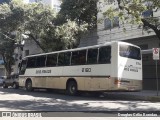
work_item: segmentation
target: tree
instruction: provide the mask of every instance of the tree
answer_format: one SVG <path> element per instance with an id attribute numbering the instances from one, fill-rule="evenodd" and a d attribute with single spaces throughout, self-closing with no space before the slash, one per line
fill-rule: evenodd
<path id="1" fill-rule="evenodd" d="M 39 47 L 45 52 L 49 51 L 41 44 L 41 42 L 42 36 L 44 41 L 44 35 L 46 35 L 46 32 L 50 31 L 52 29 L 53 31 L 52 26 L 54 29 L 54 27 L 53 23 L 55 18 L 56 18 L 56 16 L 55 12 L 48 7 L 43 5 L 44 4 L 38 3 L 31 3 L 33 4 L 28 4 L 25 9 L 25 14 L 24 18 L 25 20 L 23 24 L 23 28 L 22 26 L 20 31 L 24 34 L 27 35 L 28 35 L 30 39 L 34 40 Z"/>
<path id="2" fill-rule="evenodd" d="M 74 48 L 78 46 L 80 42 L 81 37 L 83 33 L 89 31 L 87 30 L 91 30 L 95 28 L 97 24 L 97 1 L 99 0 L 62 0 L 61 9 L 59 13 L 58 14 L 57 21 L 54 22 L 56 23 L 54 24 L 59 25 L 57 32 L 58 30 L 60 34 L 59 38 L 62 39 L 67 44 L 68 48 Z M 67 32 L 68 31 L 70 32 Z"/>
<path id="3" fill-rule="evenodd" d="M 61 5 L 61 9 L 59 13 L 60 17 L 62 17 L 64 21 L 67 21 L 69 19 L 72 21 L 77 21 L 75 22 L 79 25 L 86 23 L 88 24 L 88 26 L 90 29 L 96 27 L 97 23 L 97 1 L 99 0 L 61 0 L 63 1 Z"/>
<path id="4" fill-rule="evenodd" d="M 36 42 L 44 52 L 48 52 L 52 51 L 65 49 L 72 48 L 76 47 L 78 44 L 78 39 L 81 34 L 82 33 L 86 31 L 88 26 L 87 22 L 80 20 L 82 22 L 76 22 L 72 20 L 68 20 L 71 18 L 67 18 L 64 23 L 60 23 L 56 22 L 61 19 L 60 18 L 56 16 L 56 15 L 53 10 L 44 5 L 40 3 L 37 3 L 25 4 L 21 1 L 23 0 L 13 0 L 8 4 L 5 3 L 0 5 L 0 39 L 0 54 L 2 55 L 7 73 L 7 75 L 11 75 L 11 69 L 12 65 L 14 62 L 13 56 L 13 52 L 15 48 L 15 43 L 19 43 L 22 39 L 21 39 L 23 34 L 28 36 L 28 37 Z"/>
<path id="5" fill-rule="evenodd" d="M 73 21 L 69 20 L 66 20 L 66 22 L 57 24 L 57 21 L 61 20 L 58 18 L 54 11 L 40 3 L 31 3 L 33 4 L 29 4 L 25 9 L 25 14 L 24 19 L 25 19 L 24 23 L 24 27 L 21 27 L 22 30 L 19 31 L 23 31 L 23 34 L 28 35 L 30 39 L 34 40 L 37 44 L 43 51 L 44 52 L 49 52 L 57 50 L 67 49 L 75 47 L 78 45 L 77 41 L 78 35 L 79 37 L 82 32 L 86 31 L 87 24 L 84 23 L 78 26 L 78 24 Z"/>
<path id="6" fill-rule="evenodd" d="M 159 18 L 160 16 L 154 16 L 155 13 L 158 12 L 158 11 L 160 7 L 160 1 L 158 0 L 116 0 L 114 1 L 118 3 L 118 8 L 111 7 L 103 13 L 105 17 L 109 17 L 112 21 L 113 19 L 113 17 L 118 16 L 120 20 L 124 23 L 138 24 L 143 26 L 143 28 L 148 30 L 148 28 L 153 30 L 159 39 L 160 41 L 160 28 L 159 30 L 160 24 L 160 20 Z"/>
<path id="7" fill-rule="evenodd" d="M 54 21 L 55 16 L 54 11 L 49 8 L 46 5 L 46 7 L 40 3 L 25 4 L 21 1 L 23 0 L 13 0 L 8 4 L 5 3 L 0 5 L 0 39 L 0 53 L 2 56 L 4 61 L 4 65 L 7 72 L 7 76 L 11 74 L 11 68 L 14 62 L 13 56 L 15 47 L 15 43 L 19 43 L 22 39 L 22 34 L 28 35 L 30 39 L 33 39 L 41 48 L 41 49 L 45 51 L 45 49 L 40 43 L 40 41 L 44 35 L 46 31 L 49 31 L 51 26 L 53 26 L 52 21 Z"/>
<path id="8" fill-rule="evenodd" d="M 23 20 L 21 16 L 23 16 L 24 12 L 22 8 L 18 5 L 19 1 L 15 2 L 10 3 L 10 5 L 5 3 L 0 5 L 0 37 L 0 53 L 2 56 L 4 61 L 4 65 L 7 72 L 7 75 L 10 75 L 12 70 L 11 67 L 13 65 L 14 61 L 13 55 L 14 51 L 14 45 L 16 42 L 16 35 L 14 33 L 21 25 L 21 23 Z"/>
<path id="9" fill-rule="evenodd" d="M 67 22 L 60 25 L 54 26 L 50 26 L 49 30 L 46 30 L 42 37 L 41 36 L 41 40 L 40 42 L 43 47 L 46 48 L 46 52 L 56 51 L 60 50 L 69 49 L 77 47 L 78 43 L 79 43 L 78 38 L 80 35 L 87 31 L 87 29 L 88 25 L 86 24 L 85 24 L 78 26 L 76 22 L 69 20 Z"/>
<path id="10" fill-rule="evenodd" d="M 79 44 L 79 40 L 78 42 L 79 36 L 80 36 L 87 31 L 88 24 L 84 24 L 79 26 L 75 21 L 68 20 L 67 22 L 60 26 L 57 26 L 56 31 L 56 33 L 55 31 L 57 37 L 61 40 L 63 45 L 63 49 L 69 49 L 77 47 Z"/>
<path id="11" fill-rule="evenodd" d="M 10 75 L 12 70 L 12 67 L 11 67 L 14 63 L 14 57 L 13 59 L 14 49 L 14 45 L 15 41 L 8 38 L 6 38 L 6 36 L 1 35 L 1 39 L 0 37 L 1 41 L 0 48 L 0 53 L 2 56 L 4 63 L 5 69 L 6 67 L 7 75 Z"/>

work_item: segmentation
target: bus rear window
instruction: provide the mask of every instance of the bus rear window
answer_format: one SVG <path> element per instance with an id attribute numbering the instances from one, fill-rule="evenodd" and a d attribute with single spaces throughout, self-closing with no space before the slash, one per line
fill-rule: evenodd
<path id="1" fill-rule="evenodd" d="M 125 45 L 120 45 L 120 47 L 119 52 L 120 56 L 129 58 L 139 60 L 141 60 L 141 53 L 139 48 L 133 46 Z"/>

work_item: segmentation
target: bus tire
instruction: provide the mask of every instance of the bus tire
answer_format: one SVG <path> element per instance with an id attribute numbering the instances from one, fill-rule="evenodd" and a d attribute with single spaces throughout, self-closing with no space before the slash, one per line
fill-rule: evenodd
<path id="1" fill-rule="evenodd" d="M 26 90 L 30 92 L 33 91 L 32 82 L 33 81 L 29 80 L 27 82 L 26 80 L 26 85 L 25 86 Z"/>
<path id="2" fill-rule="evenodd" d="M 75 96 L 73 95 L 77 95 L 78 90 L 77 89 L 77 83 L 74 81 L 69 81 L 69 83 L 67 85 L 67 91 L 68 95 Z"/>

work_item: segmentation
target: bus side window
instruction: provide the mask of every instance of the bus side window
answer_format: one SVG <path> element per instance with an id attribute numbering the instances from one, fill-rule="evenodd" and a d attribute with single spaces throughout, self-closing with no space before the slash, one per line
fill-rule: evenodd
<path id="1" fill-rule="evenodd" d="M 70 52 L 66 52 L 64 53 L 59 53 L 58 58 L 58 66 L 69 66 L 70 64 L 70 59 L 71 53 Z"/>
<path id="2" fill-rule="evenodd" d="M 63 66 L 64 64 L 64 53 L 59 53 L 58 58 L 58 66 Z"/>
<path id="3" fill-rule="evenodd" d="M 72 52 L 71 65 L 77 65 L 78 61 L 77 63 L 78 59 L 77 61 L 78 55 L 78 51 L 74 51 Z"/>
<path id="4" fill-rule="evenodd" d="M 87 63 L 88 64 L 97 64 L 97 58 L 98 52 L 98 48 L 94 49 L 88 49 Z"/>
<path id="5" fill-rule="evenodd" d="M 72 54 L 71 64 L 74 65 L 81 65 L 86 64 L 86 50 L 82 50 L 78 51 L 73 51 Z"/>
<path id="6" fill-rule="evenodd" d="M 80 52 L 79 50 L 79 54 L 78 61 L 79 65 L 83 65 L 86 64 L 86 50 L 81 50 Z"/>
<path id="7" fill-rule="evenodd" d="M 49 67 L 56 66 L 57 64 L 57 54 L 51 54 L 47 55 L 47 57 L 46 66 Z"/>
<path id="8" fill-rule="evenodd" d="M 70 62 L 71 52 L 66 52 L 64 56 L 65 56 L 64 59 L 65 64 L 64 62 L 64 64 L 67 66 L 71 65 L 70 64 Z"/>
<path id="9" fill-rule="evenodd" d="M 45 67 L 46 56 L 44 55 L 42 56 L 38 56 L 37 59 L 36 63 L 36 67 Z"/>
<path id="10" fill-rule="evenodd" d="M 111 46 L 103 46 L 105 47 L 101 47 L 99 50 L 99 64 L 111 63 Z"/>
<path id="11" fill-rule="evenodd" d="M 36 57 L 29 57 L 28 60 L 27 64 L 27 68 L 35 68 L 36 66 Z"/>

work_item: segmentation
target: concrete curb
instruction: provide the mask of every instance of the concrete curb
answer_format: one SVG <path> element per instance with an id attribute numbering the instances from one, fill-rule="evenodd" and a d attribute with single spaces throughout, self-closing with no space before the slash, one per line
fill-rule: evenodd
<path id="1" fill-rule="evenodd" d="M 147 99 L 148 101 L 159 102 L 160 102 L 160 96 L 148 96 Z"/>
<path id="2" fill-rule="evenodd" d="M 149 96 L 145 95 L 147 96 L 142 95 L 138 95 L 130 94 L 126 93 L 128 94 L 122 93 L 116 93 L 118 94 L 114 93 L 115 94 L 111 93 L 107 93 L 106 95 L 105 93 L 105 97 L 109 99 L 113 99 L 128 100 L 138 100 L 149 101 L 156 102 L 160 102 L 160 96 Z"/>

